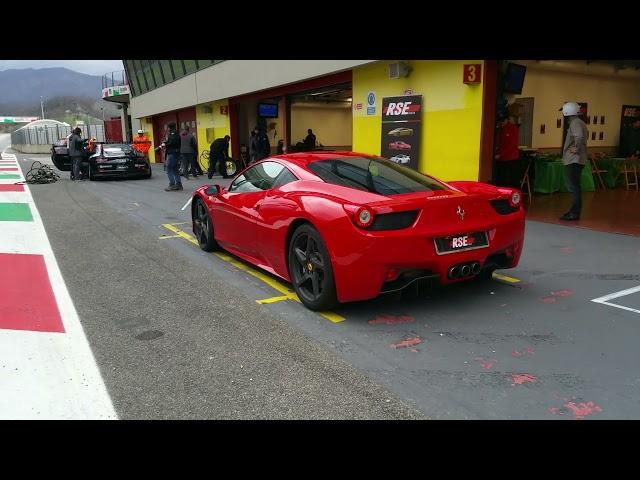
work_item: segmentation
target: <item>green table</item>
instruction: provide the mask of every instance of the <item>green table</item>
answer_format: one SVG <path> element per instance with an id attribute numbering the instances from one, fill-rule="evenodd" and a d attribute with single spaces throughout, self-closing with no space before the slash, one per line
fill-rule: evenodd
<path id="1" fill-rule="evenodd" d="M 607 188 L 616 188 L 621 183 L 622 177 L 618 177 L 620 169 L 621 169 L 625 160 L 624 158 L 601 158 L 596 160 L 596 163 L 600 169 L 608 171 L 600 173 Z"/>
<path id="2" fill-rule="evenodd" d="M 533 192 L 540 193 L 567 192 L 564 173 L 565 169 L 561 161 L 535 160 L 535 178 L 533 188 Z M 595 191 L 595 186 L 590 165 L 588 163 L 582 171 L 581 182 L 582 191 Z"/>

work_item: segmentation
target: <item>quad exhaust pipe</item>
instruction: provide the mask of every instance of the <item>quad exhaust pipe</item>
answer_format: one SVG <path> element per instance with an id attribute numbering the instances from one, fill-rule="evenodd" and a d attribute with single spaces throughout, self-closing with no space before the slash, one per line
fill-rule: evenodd
<path id="1" fill-rule="evenodd" d="M 474 276 L 479 274 L 481 270 L 481 264 L 478 262 L 471 262 L 465 264 L 455 265 L 451 267 L 448 272 L 448 276 L 450 279 L 465 278 L 470 276 Z"/>
<path id="2" fill-rule="evenodd" d="M 479 262 L 473 262 L 471 265 L 471 272 L 474 276 L 475 275 L 479 274 L 481 270 L 481 266 Z"/>
<path id="3" fill-rule="evenodd" d="M 449 269 L 449 278 L 450 278 L 454 279 L 459 277 L 460 275 L 460 266 L 454 266 Z"/>

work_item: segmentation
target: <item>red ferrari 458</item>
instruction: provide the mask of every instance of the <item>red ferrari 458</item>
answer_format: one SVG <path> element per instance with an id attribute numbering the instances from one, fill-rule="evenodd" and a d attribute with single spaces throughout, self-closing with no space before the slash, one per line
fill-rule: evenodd
<path id="1" fill-rule="evenodd" d="M 478 182 L 443 182 L 382 158 L 350 152 L 281 154 L 255 163 L 240 173 L 227 189 L 216 185 L 199 187 L 194 193 L 192 204 L 193 231 L 202 249 L 208 252 L 221 247 L 243 259 L 291 283 L 303 304 L 313 310 L 330 309 L 338 303 L 370 299 L 384 293 L 398 291 L 418 281 L 427 279 L 445 284 L 490 275 L 496 268 L 511 268 L 517 265 L 523 248 L 525 224 L 520 191 L 509 188 L 501 188 Z"/>

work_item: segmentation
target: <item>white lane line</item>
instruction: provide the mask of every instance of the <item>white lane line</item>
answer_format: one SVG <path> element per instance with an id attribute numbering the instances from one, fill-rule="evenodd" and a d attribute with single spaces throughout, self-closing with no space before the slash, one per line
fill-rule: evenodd
<path id="1" fill-rule="evenodd" d="M 600 297 L 590 300 L 593 302 L 618 308 L 640 314 L 640 310 L 616 304 L 609 302 L 610 300 L 624 296 L 630 295 L 637 292 L 640 292 L 640 286 L 639 286 L 613 293 Z"/>
<path id="2" fill-rule="evenodd" d="M 15 154 L 7 154 L 6 151 L 10 146 L 6 146 L 8 147 L 5 147 L 0 155 L 0 159 L 1 158 L 5 160 L 10 160 L 17 161 L 17 158 Z"/>
<path id="3" fill-rule="evenodd" d="M 191 197 L 186 204 L 182 207 L 181 211 L 183 211 L 190 205 L 192 201 L 192 197 Z"/>
<path id="4" fill-rule="evenodd" d="M 64 280 L 44 228 L 41 217 L 27 185 L 24 192 L 3 192 L 0 201 L 20 200 L 29 204 L 34 222 L 4 222 L 0 231 L 0 253 L 29 253 L 43 256 L 50 283 L 64 327 L 65 333 L 51 333 L 0 329 L 0 362 L 3 367 L 0 376 L 0 419 L 116 419 L 117 416 Z"/>

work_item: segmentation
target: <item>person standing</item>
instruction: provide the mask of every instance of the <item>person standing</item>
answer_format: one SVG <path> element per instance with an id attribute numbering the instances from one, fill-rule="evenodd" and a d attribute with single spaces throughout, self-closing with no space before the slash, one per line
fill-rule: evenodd
<path id="1" fill-rule="evenodd" d="M 518 148 L 519 138 L 519 128 L 515 123 L 513 118 L 507 114 L 502 117 L 502 122 L 498 138 L 497 147 L 497 151 L 495 156 L 496 162 L 496 176 L 495 181 L 496 185 L 508 187 L 519 188 L 520 159 L 520 152 Z"/>
<path id="2" fill-rule="evenodd" d="M 567 102 L 560 109 L 569 124 L 563 148 L 563 154 L 562 159 L 565 170 L 565 178 L 568 189 L 572 197 L 572 204 L 568 212 L 560 217 L 561 220 L 572 221 L 576 221 L 580 219 L 581 211 L 581 178 L 582 172 L 587 160 L 587 152 L 588 130 L 584 121 L 579 118 L 580 112 L 580 106 L 575 102 Z"/>
<path id="3" fill-rule="evenodd" d="M 180 153 L 181 143 L 180 137 L 175 123 L 172 122 L 168 124 L 169 132 L 166 140 L 161 146 L 165 148 L 166 156 L 166 169 L 169 180 L 169 185 L 164 191 L 172 191 L 183 190 L 183 188 L 178 170 L 179 157 Z"/>
<path id="4" fill-rule="evenodd" d="M 258 155 L 257 144 L 257 130 L 255 127 L 251 132 L 249 144 L 249 164 L 253 164 L 257 159 Z"/>
<path id="5" fill-rule="evenodd" d="M 187 124 L 180 136 L 181 144 L 180 153 L 182 157 L 183 165 L 183 172 L 186 179 L 189 179 L 190 172 L 195 177 L 197 177 L 196 157 L 197 149 L 197 143 L 194 135 L 189 131 L 189 127 Z"/>
<path id="6" fill-rule="evenodd" d="M 308 134 L 305 138 L 303 144 L 304 142 L 305 149 L 306 151 L 310 151 L 315 150 L 316 146 L 316 136 L 313 134 L 312 129 L 308 129 Z"/>
<path id="7" fill-rule="evenodd" d="M 76 126 L 68 142 L 69 155 L 72 161 L 72 167 L 71 180 L 75 181 L 80 180 L 80 169 L 82 161 L 85 155 L 84 146 L 84 141 L 81 137 L 81 129 Z"/>
<path id="8" fill-rule="evenodd" d="M 146 158 L 151 145 L 149 138 L 145 135 L 143 130 L 139 129 L 136 135 L 133 140 L 132 145 L 135 150 L 142 153 Z"/>
<path id="9" fill-rule="evenodd" d="M 229 157 L 228 149 L 229 149 L 230 136 L 228 134 L 223 138 L 218 138 L 211 144 L 208 174 L 208 178 L 211 179 L 215 172 L 215 166 L 218 165 L 218 169 L 223 178 L 228 178 L 226 167 L 226 161 Z"/>
<path id="10" fill-rule="evenodd" d="M 271 153 L 271 148 L 268 136 L 264 129 L 259 129 L 257 133 L 256 144 L 256 150 L 257 152 L 256 161 L 269 157 Z"/>

